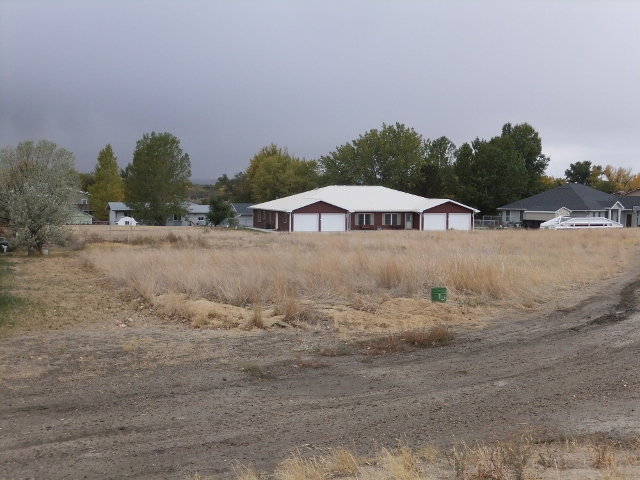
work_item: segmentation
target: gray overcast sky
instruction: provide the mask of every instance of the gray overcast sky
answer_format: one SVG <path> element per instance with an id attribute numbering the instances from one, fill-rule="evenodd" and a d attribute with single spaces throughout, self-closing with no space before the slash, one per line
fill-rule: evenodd
<path id="1" fill-rule="evenodd" d="M 640 170 L 640 1 L 326 1 L 144 1 L 61 1 L 0 0 L 0 146 L 14 145 L 25 139 L 49 139 L 74 152 L 79 171 L 92 171 L 100 149 L 110 142 L 122 167 L 131 161 L 136 141 L 151 131 L 172 133 L 180 139 L 183 150 L 191 156 L 193 179 L 214 179 L 224 173 L 232 175 L 246 168 L 252 155 L 273 141 L 298 156 L 314 160 L 375 127 L 400 122 L 431 139 L 446 135 L 458 146 L 477 137 L 488 139 L 500 134 L 503 123 L 530 123 L 541 135 L 544 153 L 552 157 L 548 173 L 560 177 L 569 164 L 583 160 L 632 168 L 637 174 Z"/>

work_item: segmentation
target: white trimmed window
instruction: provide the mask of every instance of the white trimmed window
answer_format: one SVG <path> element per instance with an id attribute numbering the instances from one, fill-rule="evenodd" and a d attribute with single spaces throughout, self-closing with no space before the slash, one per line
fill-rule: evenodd
<path id="1" fill-rule="evenodd" d="M 396 226 L 401 224 L 401 217 L 399 213 L 387 213 L 383 214 L 383 225 L 389 225 Z"/>
<path id="2" fill-rule="evenodd" d="M 356 216 L 356 225 L 373 225 L 373 214 L 369 213 L 357 213 Z"/>

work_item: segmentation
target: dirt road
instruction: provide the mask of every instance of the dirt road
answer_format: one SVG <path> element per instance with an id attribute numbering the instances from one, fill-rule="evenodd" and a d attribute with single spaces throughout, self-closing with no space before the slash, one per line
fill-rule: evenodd
<path id="1" fill-rule="evenodd" d="M 243 334 L 187 328 L 150 321 L 138 327 L 143 318 L 135 316 L 130 327 L 119 327 L 114 319 L 130 315 L 126 311 L 106 312 L 102 323 L 85 327 L 10 336 L 0 340 L 3 379 L 0 389 L 0 478 L 180 478 L 197 470 L 206 475 L 231 476 L 233 462 L 251 463 L 266 471 L 296 448 L 304 452 L 346 444 L 365 454 L 374 446 L 396 445 L 399 438 L 413 445 L 502 437 L 530 425 L 547 438 L 601 432 L 623 439 L 640 433 L 640 278 L 625 278 L 606 285 L 606 291 L 576 309 L 541 318 L 503 322 L 491 329 L 459 335 L 450 346 L 379 356 L 356 354 L 330 357 L 318 355 L 318 348 L 337 342 L 329 333 L 284 330 Z"/>

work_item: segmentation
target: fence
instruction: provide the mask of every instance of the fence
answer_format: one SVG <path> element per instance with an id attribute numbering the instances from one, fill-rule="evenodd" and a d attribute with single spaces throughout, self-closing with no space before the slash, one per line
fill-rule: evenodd
<path id="1" fill-rule="evenodd" d="M 474 229 L 494 229 L 498 227 L 499 225 L 499 221 L 490 219 L 486 219 L 482 218 L 484 219 L 474 219 Z"/>

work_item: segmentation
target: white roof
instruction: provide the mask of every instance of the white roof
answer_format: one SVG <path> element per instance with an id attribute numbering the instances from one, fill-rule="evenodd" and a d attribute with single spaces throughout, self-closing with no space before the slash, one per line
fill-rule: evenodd
<path id="1" fill-rule="evenodd" d="M 255 205 L 248 208 L 255 209 L 288 212 L 322 201 L 351 212 L 422 212 L 447 202 L 453 203 L 478 213 L 476 209 L 448 199 L 430 199 L 402 192 L 381 186 L 329 186 Z"/>

